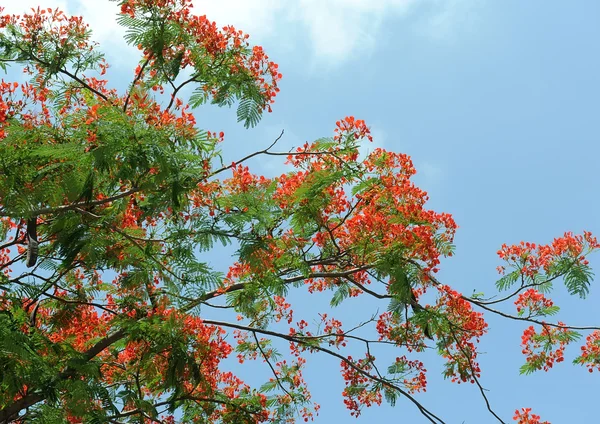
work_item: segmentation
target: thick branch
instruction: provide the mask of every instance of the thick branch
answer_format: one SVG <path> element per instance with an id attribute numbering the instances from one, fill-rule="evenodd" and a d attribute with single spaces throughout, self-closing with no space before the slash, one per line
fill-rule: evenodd
<path id="1" fill-rule="evenodd" d="M 0 423 L 7 424 L 15 418 L 21 410 L 28 408 L 44 400 L 45 397 L 37 393 L 31 393 L 0 410 Z M 126 336 L 125 330 L 118 330 L 118 331 L 109 336 L 108 336 L 101 340 L 85 352 L 83 356 L 86 361 L 88 361 L 92 359 L 105 349 L 114 343 Z M 75 375 L 74 370 L 68 368 L 59 374 L 59 379 L 66 379 Z"/>
<path id="2" fill-rule="evenodd" d="M 283 283 L 287 284 L 312 278 L 344 278 L 368 268 L 366 265 L 362 267 L 357 267 L 349 270 L 338 272 L 318 272 L 312 273 L 307 276 L 296 276 L 283 279 Z M 209 292 L 189 303 L 184 309 L 187 311 L 206 301 L 222 295 L 236 291 L 243 290 L 249 283 L 238 283 L 227 287 L 221 288 L 211 292 Z"/>
<path id="3" fill-rule="evenodd" d="M 32 216 L 61 213 L 66 211 L 92 207 L 101 205 L 112 202 L 119 199 L 123 198 L 140 191 L 142 189 L 135 187 L 131 189 L 114 196 L 109 197 L 93 201 L 85 202 L 81 202 L 65 205 L 54 207 L 48 207 L 33 211 L 30 213 Z M 5 212 L 1 212 L 0 216 L 13 216 Z"/>

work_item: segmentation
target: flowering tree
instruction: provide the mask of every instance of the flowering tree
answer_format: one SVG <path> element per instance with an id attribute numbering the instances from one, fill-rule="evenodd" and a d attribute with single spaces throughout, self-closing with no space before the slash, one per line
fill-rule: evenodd
<path id="1" fill-rule="evenodd" d="M 220 106 L 237 104 L 238 120 L 250 127 L 257 124 L 265 110 L 270 111 L 281 75 L 260 47 L 250 47 L 248 36 L 232 27 L 219 28 L 205 17 L 192 14 L 190 0 L 121 0 L 120 24 L 127 28 L 126 41 L 141 50 L 141 60 L 125 93 L 110 88 L 102 77 L 108 67 L 82 19 L 51 9 L 0 17 L 0 67 L 19 65 L 30 78 L 29 83 L 0 82 L 0 422 L 156 422 L 280 423 L 312 418 L 317 410 L 301 374 L 310 353 L 332 357 L 339 365 L 345 383 L 344 402 L 352 415 L 383 400 L 413 403 L 426 422 L 443 423 L 442 417 L 414 395 L 425 391 L 428 377 L 421 353 L 435 348 L 445 362 L 444 378 L 477 385 L 491 415 L 500 422 L 514 414 L 494 411 L 479 380 L 478 341 L 487 331 L 484 312 L 531 324 L 522 335 L 525 374 L 561 363 L 566 346 L 586 334 L 577 363 L 600 372 L 600 329 L 547 321 L 559 309 L 547 296 L 555 282 L 563 281 L 571 294 L 585 297 L 592 279 L 586 256 L 600 247 L 593 235 L 566 233 L 546 246 L 529 243 L 501 247 L 498 289 L 508 293 L 493 300 L 480 295 L 466 296 L 435 278 L 442 256 L 451 256 L 456 225 L 451 215 L 426 209 L 427 194 L 410 182 L 415 170 L 409 156 L 377 149 L 361 160 L 358 145 L 372 138 L 365 122 L 349 116 L 337 122 L 332 135 L 288 153 L 274 151 L 276 143 L 226 166 L 220 163 L 219 145 L 225 135 L 198 129 L 192 110 L 209 101 Z M 293 315 L 294 293 L 304 290 L 315 296 L 330 296 L 332 308 L 352 298 L 372 298 L 383 305 L 371 319 L 349 328 L 329 312 L 320 314 L 316 323 Z M 253 388 L 225 367 L 224 359 L 237 354 L 238 362 L 257 361 L 264 364 L 265 385 Z M 259 155 L 284 156 L 291 170 L 275 179 L 253 174 L 245 163 Z M 217 242 L 237 248 L 235 261 L 224 276 L 201 259 Z M 529 408 L 520 408 L 512 418 L 520 424 L 542 422 Z M 392 348 L 396 357 L 390 364 L 375 358 L 380 347 Z M 214 311 L 228 310 L 232 320 L 218 320 Z"/>

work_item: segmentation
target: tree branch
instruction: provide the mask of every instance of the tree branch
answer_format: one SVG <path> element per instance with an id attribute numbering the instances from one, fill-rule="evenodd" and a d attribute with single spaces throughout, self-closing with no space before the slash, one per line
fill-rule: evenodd
<path id="1" fill-rule="evenodd" d="M 42 208 L 34 211 L 30 211 L 31 215 L 39 215 L 54 214 L 77 209 L 97 206 L 112 202 L 119 199 L 123 198 L 140 191 L 140 188 L 135 187 L 126 191 L 113 196 L 93 201 L 85 202 L 79 202 L 71 204 L 54 207 L 50 207 Z M 0 216 L 7 216 L 12 217 L 12 215 L 2 212 Z"/>
<path id="2" fill-rule="evenodd" d="M 280 134 L 273 142 L 270 146 L 265 149 L 250 154 L 235 162 L 228 166 L 223 167 L 211 173 L 208 178 L 212 177 L 222 172 L 240 164 L 252 158 L 261 154 L 269 154 L 269 150 L 281 139 L 284 134 L 284 130 L 282 130 Z"/>
<path id="3" fill-rule="evenodd" d="M 123 108 L 123 112 L 126 112 L 131 96 L 136 85 L 138 81 L 142 78 L 144 69 L 149 63 L 151 59 L 152 55 L 150 55 L 146 60 L 144 64 L 141 67 L 140 71 L 136 76 L 132 82 L 131 88 L 128 92 Z"/>
<path id="4" fill-rule="evenodd" d="M 340 278 L 348 276 L 368 268 L 367 266 L 363 266 L 340 272 L 318 272 L 312 273 L 307 276 L 296 276 L 283 279 L 283 283 L 287 284 L 312 278 Z M 251 283 L 238 283 L 227 287 L 221 288 L 205 294 L 189 303 L 183 310 L 188 311 L 193 308 L 206 301 L 225 294 L 241 290 Z"/>
<path id="5" fill-rule="evenodd" d="M 272 331 L 255 328 L 232 323 L 210 320 L 204 320 L 204 324 L 210 324 L 223 327 L 228 327 L 250 332 L 254 332 L 275 337 L 305 346 L 309 349 L 320 351 L 328 354 L 342 361 L 357 372 L 362 375 L 385 386 L 395 390 L 404 396 L 418 408 L 422 415 L 426 417 L 431 423 L 444 424 L 446 423 L 427 409 L 411 395 L 400 387 L 392 383 L 387 380 L 374 375 L 360 368 L 352 361 L 338 353 L 326 348 L 312 344 L 301 338 L 295 337 Z"/>
<path id="6" fill-rule="evenodd" d="M 21 410 L 28 408 L 46 399 L 45 397 L 37 393 L 31 393 L 21 398 L 0 410 L 0 424 L 8 424 L 17 416 Z M 122 328 L 111 335 L 106 337 L 98 342 L 83 354 L 84 359 L 88 361 L 92 359 L 109 346 L 125 337 L 126 333 Z M 66 379 L 74 376 L 75 374 L 74 370 L 68 368 L 59 374 L 58 379 Z"/>

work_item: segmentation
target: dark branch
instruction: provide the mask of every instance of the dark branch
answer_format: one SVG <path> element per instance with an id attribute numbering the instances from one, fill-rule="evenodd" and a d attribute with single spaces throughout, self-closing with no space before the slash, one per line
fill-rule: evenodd
<path id="1" fill-rule="evenodd" d="M 431 423 L 444 424 L 446 423 L 427 409 L 411 395 L 400 387 L 385 379 L 383 379 L 366 371 L 359 367 L 352 361 L 338 353 L 326 348 L 314 344 L 309 342 L 303 338 L 295 337 L 272 331 L 231 323 L 209 320 L 204 320 L 204 324 L 210 324 L 225 327 L 233 328 L 245 331 L 255 332 L 279 338 L 287 341 L 305 346 L 309 349 L 320 351 L 336 358 L 342 361 L 357 372 L 362 375 L 385 386 L 395 390 L 401 394 L 414 404 L 418 408 L 422 415 L 426 417 Z"/>

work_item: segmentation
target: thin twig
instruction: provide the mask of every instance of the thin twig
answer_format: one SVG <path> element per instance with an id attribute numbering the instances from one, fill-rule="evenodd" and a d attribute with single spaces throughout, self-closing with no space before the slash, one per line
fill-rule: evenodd
<path id="1" fill-rule="evenodd" d="M 269 154 L 269 150 L 281 139 L 284 134 L 284 130 L 282 130 L 279 136 L 265 149 L 250 154 L 235 162 L 230 165 L 221 168 L 211 173 L 208 178 L 212 177 L 222 172 L 240 164 L 258 155 L 263 154 Z"/>
<path id="2" fill-rule="evenodd" d="M 126 112 L 130 99 L 131 96 L 136 85 L 138 81 L 142 78 L 145 67 L 148 65 L 152 57 L 152 55 L 150 55 L 146 60 L 142 66 L 141 65 L 140 71 L 136 76 L 132 82 L 131 88 L 128 93 L 123 107 L 123 112 Z"/>
<path id="3" fill-rule="evenodd" d="M 292 401 L 293 397 L 289 392 L 283 385 L 280 380 L 279 376 L 278 376 L 276 371 L 270 362 L 269 359 L 263 349 L 257 336 L 255 331 L 252 331 L 252 333 L 256 342 L 257 346 L 263 357 L 265 361 L 268 365 L 272 372 L 275 378 L 277 383 L 282 390 L 289 396 Z"/>

